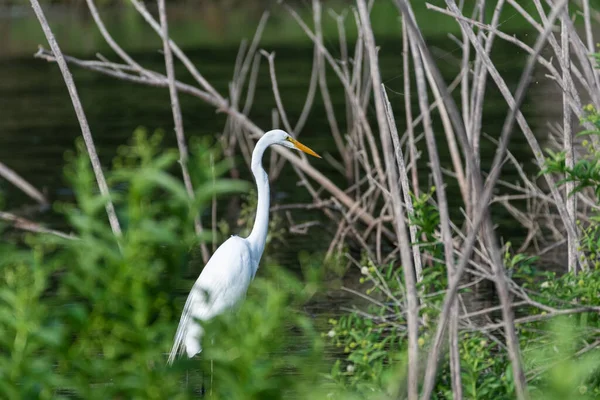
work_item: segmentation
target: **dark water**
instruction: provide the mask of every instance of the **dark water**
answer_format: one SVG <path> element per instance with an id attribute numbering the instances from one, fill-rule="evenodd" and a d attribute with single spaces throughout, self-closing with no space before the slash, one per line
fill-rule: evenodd
<path id="1" fill-rule="evenodd" d="M 0 160 L 20 174 L 35 186 L 45 191 L 51 201 L 70 201 L 72 193 L 62 176 L 64 151 L 73 148 L 75 139 L 80 136 L 79 126 L 57 65 L 26 57 L 0 61 L 0 136 Z M 171 133 L 172 117 L 167 90 L 147 87 L 114 79 L 73 67 L 74 77 L 103 165 L 108 165 L 118 146 L 127 143 L 138 125 L 152 130 L 159 128 Z M 292 125 L 299 115 L 305 99 L 312 62 L 312 47 L 292 47 L 268 48 L 276 52 L 276 64 L 279 86 Z M 319 213 L 293 209 L 292 214 L 295 222 L 320 221 L 305 235 L 285 234 L 285 245 L 278 245 L 276 254 L 270 253 L 271 258 L 291 269 L 298 269 L 298 254 L 302 249 L 311 252 L 326 251 L 336 227 L 326 223 Z M 237 48 L 188 48 L 187 53 L 217 90 L 224 94 L 232 75 Z M 399 39 L 379 40 L 381 71 L 397 116 L 399 129 L 404 130 L 402 82 L 403 76 L 400 43 Z M 224 126 L 225 117 L 195 98 L 182 93 L 181 104 L 187 138 L 219 134 Z M 337 158 L 319 94 L 301 139 L 320 154 L 330 153 Z M 271 127 L 271 111 L 275 107 L 266 63 L 263 59 L 251 119 L 264 129 Z M 298 178 L 288 166 L 273 186 L 274 204 L 296 203 L 311 200 L 305 189 L 297 185 Z M 507 108 L 494 86 L 490 82 L 483 121 L 483 130 L 491 136 L 498 136 Z M 494 57 L 504 78 L 513 86 L 518 79 L 525 58 L 499 42 Z M 443 72 L 449 82 L 458 72 L 457 45 L 443 38 L 429 38 L 429 43 L 434 46 Z M 19 212 L 33 201 L 5 182 L 0 182 L 0 192 L 4 197 L 6 209 Z M 524 233 L 502 208 L 495 207 L 495 220 L 503 234 L 519 238 Z M 343 92 L 330 72 L 331 95 L 342 129 L 345 110 Z M 524 161 L 526 170 L 531 170 L 529 162 L 531 155 L 522 135 L 516 134 L 510 147 L 517 158 Z M 138 62 L 151 69 L 164 70 L 163 58 L 156 52 L 132 53 Z M 453 180 L 447 179 L 451 211 L 460 220 L 460 197 Z M 343 176 L 326 162 L 320 161 L 313 164 L 331 179 L 345 188 Z M 488 168 L 493 157 L 495 145 L 482 139 L 482 166 Z M 427 159 L 425 154 L 420 160 L 419 173 L 425 188 L 429 185 Z M 448 152 L 444 150 L 442 124 L 435 123 L 440 140 L 442 162 L 451 167 Z M 50 211 L 45 213 L 29 215 L 33 219 L 61 226 Z M 503 178 L 513 183 L 517 178 L 514 171 L 507 167 Z M 166 145 L 176 147 L 175 134 L 166 136 Z M 177 76 L 189 81 L 183 68 L 177 67 Z M 524 106 L 525 113 L 538 113 L 530 104 Z M 335 57 L 339 52 L 331 40 L 328 45 Z M 251 179 L 240 158 L 244 178 Z M 371 105 L 369 116 L 374 117 L 375 112 Z M 413 97 L 414 110 L 418 110 L 416 101 Z"/>

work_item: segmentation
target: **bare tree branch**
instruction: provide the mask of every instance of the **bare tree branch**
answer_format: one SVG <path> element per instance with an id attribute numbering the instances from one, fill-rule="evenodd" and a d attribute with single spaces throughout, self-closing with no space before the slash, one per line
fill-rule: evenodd
<path id="1" fill-rule="evenodd" d="M 17 187 L 30 197 L 35 200 L 43 206 L 48 205 L 48 201 L 44 195 L 32 185 L 23 178 L 13 170 L 4 164 L 5 163 L 0 162 L 0 175 Z"/>
<path id="2" fill-rule="evenodd" d="M 479 199 L 479 206 L 474 214 L 472 225 L 473 229 L 469 234 L 463 246 L 463 255 L 456 269 L 455 274 L 449 284 L 449 288 L 444 301 L 443 310 L 439 319 L 434 341 L 429 355 L 422 398 L 427 400 L 431 395 L 436 374 L 437 362 L 446 321 L 449 317 L 453 299 L 456 294 L 460 276 L 468 262 L 476 237 L 476 233 L 486 211 L 488 202 L 491 198 L 492 189 L 499 175 L 503 158 L 512 132 L 512 127 L 520 105 L 524 98 L 536 58 L 551 31 L 552 25 L 561 9 L 565 4 L 567 0 L 561 0 L 553 9 L 549 19 L 550 23 L 546 25 L 544 33 L 539 36 L 534 47 L 536 53 L 530 57 L 521 77 L 514 102 L 504 124 L 499 145 L 494 160 L 492 170 L 485 187 L 483 194 Z M 497 286 L 500 296 L 503 301 L 503 315 L 509 347 L 519 348 L 515 340 L 513 319 L 511 311 L 506 309 L 506 293 L 498 279 L 500 271 L 495 271 Z M 525 379 L 521 369 L 518 350 L 512 349 L 509 353 L 513 364 L 515 380 L 518 384 L 517 393 L 520 398 L 527 398 Z M 484 54 L 480 45 L 478 49 L 472 31 L 468 31 L 471 41 L 477 51 Z M 456 4 L 449 1 L 450 10 L 458 14 Z"/>
<path id="3" fill-rule="evenodd" d="M 399 243 L 402 261 L 402 268 L 405 280 L 407 299 L 408 350 L 408 399 L 418 399 L 418 384 L 419 380 L 418 337 L 419 318 L 418 309 L 419 304 L 416 286 L 415 277 L 422 274 L 421 260 L 419 251 L 416 246 L 412 246 L 412 258 L 409 245 L 416 240 L 415 226 L 409 227 L 411 238 L 406 233 L 406 225 L 404 221 L 404 212 L 399 193 L 400 187 L 390 187 L 396 222 L 396 230 L 399 236 Z M 399 141 L 391 106 L 385 90 L 385 86 L 381 83 L 381 88 L 390 135 L 395 149 L 395 157 L 401 181 L 408 215 L 412 214 L 412 205 L 410 201 L 408 179 Z M 415 268 L 413 270 L 413 259 Z"/>
<path id="4" fill-rule="evenodd" d="M 563 149 L 565 152 L 565 166 L 573 169 L 574 163 L 573 134 L 571 124 L 571 111 L 568 102 L 568 95 L 567 90 L 563 90 Z M 561 63 L 563 70 L 563 83 L 569 82 L 571 74 L 570 67 L 571 64 L 570 59 L 569 29 L 566 22 L 568 18 L 568 3 L 561 19 L 561 47 L 562 45 Z M 577 272 L 577 236 L 571 231 L 567 231 L 568 247 L 568 272 Z M 565 194 L 567 213 L 573 224 L 576 223 L 575 217 L 577 208 L 576 204 L 577 196 L 571 195 L 576 185 L 571 181 L 567 181 L 565 187 Z"/>
<path id="5" fill-rule="evenodd" d="M 111 228 L 116 237 L 121 237 L 121 228 L 115 210 L 114 206 L 111 200 L 109 191 L 96 150 L 89 126 L 74 82 L 68 66 L 43 12 L 38 0 L 30 0 L 35 13 L 38 19 L 53 53 L 62 74 L 70 96 L 79 122 L 86 147 L 91 161 L 93 170 L 101 193 L 107 199 L 106 210 Z"/>
<path id="6" fill-rule="evenodd" d="M 63 232 L 56 230 L 46 228 L 37 223 L 11 213 L 5 212 L 0 211 L 0 219 L 11 223 L 13 227 L 23 230 L 36 233 L 48 234 L 60 237 L 60 238 L 72 240 L 78 239 L 75 235 L 71 234 L 67 234 Z"/>
<path id="7" fill-rule="evenodd" d="M 175 82 L 175 76 L 172 52 L 169 44 L 168 23 L 165 5 L 165 0 L 158 0 L 158 6 L 162 31 L 163 47 L 172 111 L 180 158 L 179 163 L 181 168 L 184 184 L 188 195 L 193 202 L 195 196 L 193 187 L 187 166 L 188 160 L 188 151 L 184 131 L 182 117 L 177 90 Z M 210 256 L 207 245 L 202 238 L 200 244 L 202 256 L 204 263 L 208 263 Z M 195 230 L 197 235 L 201 236 L 203 233 L 203 229 L 200 215 L 196 215 L 194 219 Z"/>

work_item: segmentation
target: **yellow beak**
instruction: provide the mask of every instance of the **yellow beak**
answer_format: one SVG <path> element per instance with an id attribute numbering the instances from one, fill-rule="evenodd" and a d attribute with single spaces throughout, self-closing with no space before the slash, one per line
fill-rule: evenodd
<path id="1" fill-rule="evenodd" d="M 308 154 L 318 158 L 322 158 L 318 154 L 308 147 L 304 145 L 298 141 L 290 137 L 286 139 L 291 142 L 296 148 L 297 149 Z"/>

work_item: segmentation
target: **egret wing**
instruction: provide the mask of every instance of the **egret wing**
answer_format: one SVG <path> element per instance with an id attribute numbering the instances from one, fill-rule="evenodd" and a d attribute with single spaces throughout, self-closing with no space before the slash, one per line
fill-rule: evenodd
<path id="1" fill-rule="evenodd" d="M 252 279 L 252 260 L 249 245 L 245 239 L 233 236 L 221 245 L 213 255 L 195 283 L 186 301 L 177 331 L 174 344 L 169 357 L 170 364 L 176 356 L 184 351 L 191 357 L 201 351 L 200 341 L 203 332 L 201 327 L 195 320 L 207 320 L 234 306 L 237 302 L 243 298 Z"/>

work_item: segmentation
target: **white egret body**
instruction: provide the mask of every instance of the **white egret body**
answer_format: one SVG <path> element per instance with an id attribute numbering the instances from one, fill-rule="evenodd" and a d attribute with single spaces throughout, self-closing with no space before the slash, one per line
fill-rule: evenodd
<path id="1" fill-rule="evenodd" d="M 315 152 L 303 145 L 281 130 L 271 130 L 263 135 L 256 145 L 252 155 L 251 168 L 256 182 L 258 195 L 257 210 L 253 229 L 247 238 L 232 236 L 220 246 L 212 256 L 193 286 L 185 304 L 168 362 L 170 365 L 177 355 L 185 352 L 190 359 L 202 350 L 200 343 L 203 331 L 196 319 L 203 321 L 208 320 L 234 306 L 245 296 L 248 287 L 255 275 L 264 249 L 268 230 L 270 197 L 268 177 L 262 166 L 263 154 L 268 147 L 275 144 L 298 150 L 320 158 Z"/>

